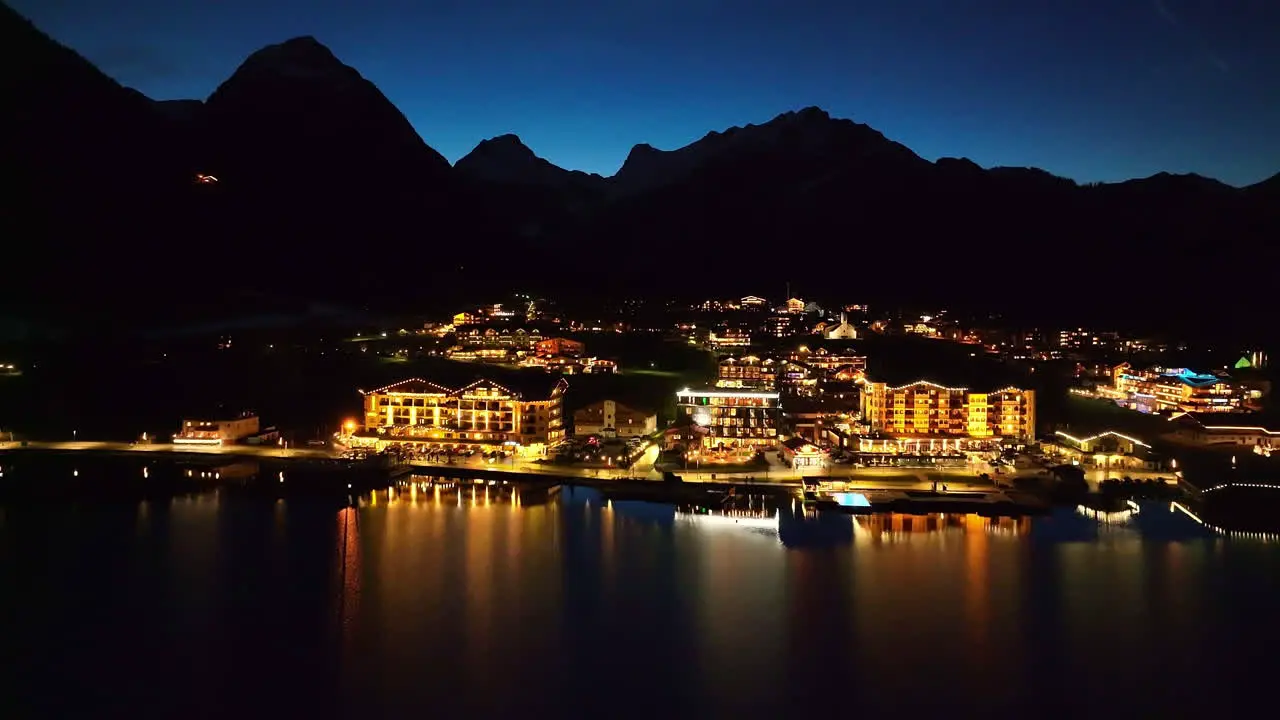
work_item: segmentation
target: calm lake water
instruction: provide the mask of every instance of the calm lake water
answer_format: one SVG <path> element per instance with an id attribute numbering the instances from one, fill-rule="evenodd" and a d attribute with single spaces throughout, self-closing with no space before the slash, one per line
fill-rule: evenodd
<path id="1" fill-rule="evenodd" d="M 1215 538 L 1166 505 L 1146 506 L 1125 524 L 1105 526 L 1068 510 L 1039 520 L 993 522 L 976 516 L 822 516 L 811 520 L 784 508 L 776 521 L 738 522 L 692 517 L 666 505 L 603 502 L 595 492 L 578 490 L 544 502 L 481 490 L 365 495 L 354 509 L 317 501 L 272 501 L 217 493 L 148 502 L 31 502 L 0 507 L 0 717 L 372 717 L 417 716 L 750 717 L 808 712 L 880 714 L 934 708 L 969 717 L 979 712 L 1043 712 L 1053 716 L 1103 716 L 1135 711 L 1150 717 L 1257 711 L 1277 660 L 1280 555 L 1275 544 Z"/>

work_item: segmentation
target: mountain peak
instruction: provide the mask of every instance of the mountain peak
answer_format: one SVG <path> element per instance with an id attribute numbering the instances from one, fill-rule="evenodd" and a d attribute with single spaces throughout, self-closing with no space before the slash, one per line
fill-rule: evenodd
<path id="1" fill-rule="evenodd" d="M 561 168 L 538 156 L 515 134 L 508 133 L 481 141 L 473 150 L 454 164 L 455 169 L 474 178 L 505 184 L 522 185 L 561 186 L 579 179 L 594 178 L 598 181 L 599 177 Z"/>
<path id="2" fill-rule="evenodd" d="M 661 151 L 647 143 L 639 143 L 632 147 L 628 154 L 628 159 L 638 156 L 650 156 L 663 153 Z"/>
<path id="3" fill-rule="evenodd" d="M 940 157 L 934 163 L 938 168 L 949 171 L 972 174 L 981 174 L 984 169 L 968 157 Z"/>
<path id="4" fill-rule="evenodd" d="M 1275 193 L 1280 194 L 1280 172 L 1268 178 L 1252 185 L 1248 186 L 1247 190 L 1254 193 Z"/>
<path id="5" fill-rule="evenodd" d="M 376 87 L 353 68 L 340 61 L 330 49 L 311 36 L 301 36 L 261 48 L 248 56 L 230 77 L 213 92 L 205 103 L 206 122 L 210 128 L 211 153 L 227 174 L 259 165 L 263 156 L 274 159 L 267 167 L 294 177 L 301 168 L 313 168 L 315 179 L 339 172 L 355 177 L 373 175 L 401 187 L 433 182 L 448 173 L 449 162 L 424 143 L 407 119 Z M 273 181 L 260 169 L 258 181 L 266 185 Z"/>
<path id="6" fill-rule="evenodd" d="M 1126 181 L 1119 183 L 1119 187 L 1154 189 L 1165 192 L 1173 191 L 1180 192 L 1215 192 L 1234 189 L 1220 181 L 1194 173 L 1173 173 L 1162 171 L 1145 178 Z"/>
<path id="7" fill-rule="evenodd" d="M 318 41 L 314 36 L 308 35 L 302 35 L 290 39 L 278 44 L 279 47 L 322 51 L 328 53 L 328 48 Z"/>
<path id="8" fill-rule="evenodd" d="M 826 111 L 819 107 L 815 106 L 808 106 L 796 111 L 789 111 L 781 114 L 774 119 L 776 121 L 804 121 L 808 122 L 819 121 L 826 121 L 831 120 L 831 116 Z"/>
<path id="9" fill-rule="evenodd" d="M 311 36 L 299 36 L 280 43 L 264 47 L 251 54 L 236 71 L 236 75 L 247 73 L 273 75 L 297 79 L 317 79 L 355 81 L 363 79 L 358 72 L 342 63 L 329 48 Z"/>
<path id="10" fill-rule="evenodd" d="M 534 156 L 533 151 L 524 144 L 517 134 L 507 133 L 481 141 L 472 152 L 499 153 L 517 153 L 521 155 Z"/>
<path id="11" fill-rule="evenodd" d="M 860 160 L 877 155 L 899 155 L 905 163 L 924 163 L 913 152 L 897 143 L 890 141 L 873 128 L 845 119 L 837 119 L 816 105 L 780 113 L 766 123 L 731 127 L 719 132 L 713 131 L 693 143 L 671 151 L 659 151 L 646 144 L 635 145 L 615 177 L 615 190 L 624 194 L 640 192 L 685 176 L 719 160 L 771 155 L 784 164 L 792 162 L 822 164 L 837 155 Z"/>

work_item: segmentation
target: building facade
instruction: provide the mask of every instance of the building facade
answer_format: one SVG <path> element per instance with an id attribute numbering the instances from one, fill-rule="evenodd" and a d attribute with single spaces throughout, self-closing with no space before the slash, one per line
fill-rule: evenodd
<path id="1" fill-rule="evenodd" d="M 864 420 L 872 430 L 891 435 L 921 438 L 966 438 L 978 440 L 993 440 L 1006 439 L 1027 442 L 1034 440 L 1036 423 L 1034 391 L 1008 387 L 990 392 L 980 392 L 964 387 L 950 387 L 924 380 L 895 387 L 867 380 L 862 387 L 861 406 Z"/>
<path id="2" fill-rule="evenodd" d="M 612 400 L 604 400 L 574 411 L 574 431 L 577 436 L 598 435 L 609 437 L 643 437 L 655 433 L 657 428 L 657 414 L 647 414 Z"/>
<path id="3" fill-rule="evenodd" d="M 1079 434 L 1059 430 L 1054 432 L 1053 440 L 1041 443 L 1042 451 L 1049 455 L 1087 467 L 1110 469 L 1164 470 L 1164 461 L 1153 452 L 1151 445 L 1133 436 L 1110 430 L 1089 435 Z"/>
<path id="4" fill-rule="evenodd" d="M 472 326 L 456 332 L 456 342 L 458 346 L 468 349 L 481 348 L 531 351 L 544 339 L 540 331 L 536 329 Z"/>
<path id="5" fill-rule="evenodd" d="M 783 462 L 789 467 L 799 470 L 809 468 L 820 468 L 826 465 L 826 455 L 815 445 L 802 437 L 792 437 L 782 443 L 779 450 Z"/>
<path id="6" fill-rule="evenodd" d="M 173 444 L 206 445 L 214 445 L 231 444 L 258 435 L 260 431 L 260 420 L 256 414 L 245 413 L 230 419 L 184 419 L 178 432 L 173 435 L 172 440 Z"/>
<path id="7" fill-rule="evenodd" d="M 727 357 L 720 360 L 718 370 L 717 387 L 724 388 L 751 389 L 772 391 L 776 388 L 777 374 L 777 363 L 771 359 L 749 355 L 740 357 Z"/>
<path id="8" fill-rule="evenodd" d="M 778 442 L 778 425 L 780 410 L 780 395 L 774 392 L 721 389 L 717 388 L 700 390 L 683 389 L 677 393 L 678 416 L 680 421 L 690 421 L 708 431 L 702 438 L 702 446 L 708 449 L 754 447 L 760 449 L 775 448 Z"/>
<path id="9" fill-rule="evenodd" d="M 1274 450 L 1280 450 L 1280 424 L 1271 423 L 1269 427 L 1260 422 L 1257 417 L 1249 414 L 1231 414 L 1215 413 L 1203 414 L 1179 413 L 1171 417 L 1177 436 L 1192 443 L 1204 445 L 1225 445 L 1248 446 L 1265 449 L 1268 455 Z"/>
<path id="10" fill-rule="evenodd" d="M 616 362 L 612 360 L 591 357 L 573 356 L 528 356 L 516 363 L 523 368 L 535 368 L 551 373 L 560 373 L 566 375 L 593 374 L 615 374 L 618 370 Z"/>
<path id="11" fill-rule="evenodd" d="M 822 373 L 824 378 L 851 381 L 865 372 L 867 367 L 867 356 L 850 353 L 833 352 L 825 348 L 821 348 L 811 351 L 808 347 L 802 346 L 788 358 L 793 361 L 801 363 Z"/>
<path id="12" fill-rule="evenodd" d="M 538 341 L 535 346 L 535 353 L 541 357 L 580 357 L 585 354 L 585 346 L 582 342 L 566 338 L 554 337 Z"/>
<path id="13" fill-rule="evenodd" d="M 752 341 L 751 332 L 741 328 L 727 328 L 723 327 L 711 331 L 708 336 L 708 343 L 712 349 L 733 348 L 742 348 L 749 347 Z"/>
<path id="14" fill-rule="evenodd" d="M 422 449 L 498 446 L 513 447 L 522 454 L 541 454 L 564 439 L 563 395 L 569 384 L 563 378 L 545 384 L 546 390 L 538 393 L 520 392 L 490 380 L 479 380 L 461 388 L 453 389 L 414 377 L 364 394 L 364 415 L 361 429 L 350 438 L 352 446 L 384 448 L 395 443 Z"/>
<path id="15" fill-rule="evenodd" d="M 841 340 L 854 340 L 858 338 L 858 333 L 856 328 L 848 322 L 846 313 L 841 312 L 839 316 L 839 324 L 826 330 L 825 335 L 828 339 Z"/>

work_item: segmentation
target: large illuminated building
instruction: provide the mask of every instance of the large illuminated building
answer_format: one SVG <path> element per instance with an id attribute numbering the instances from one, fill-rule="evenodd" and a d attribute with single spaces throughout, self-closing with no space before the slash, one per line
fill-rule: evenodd
<path id="1" fill-rule="evenodd" d="M 708 336 L 708 343 L 712 349 L 735 348 L 744 348 L 751 345 L 752 337 L 749 331 L 741 328 L 731 327 L 720 327 L 710 332 Z"/>
<path id="2" fill-rule="evenodd" d="M 585 353 L 585 344 L 579 341 L 558 337 L 553 337 L 538 341 L 534 347 L 536 355 L 543 357 L 582 357 Z"/>
<path id="3" fill-rule="evenodd" d="M 261 430 L 259 417 L 252 413 L 246 412 L 234 417 L 214 418 L 184 419 L 178 432 L 172 436 L 172 442 L 176 444 L 197 445 L 216 445 L 233 444 L 259 435 Z"/>
<path id="4" fill-rule="evenodd" d="M 1280 450 L 1280 425 L 1273 419 L 1262 419 L 1256 414 L 1232 414 L 1216 413 L 1208 414 L 1176 413 L 1169 419 L 1176 428 L 1175 433 L 1180 437 L 1196 444 L 1251 446 L 1260 454 L 1271 456 L 1273 451 Z"/>
<path id="5" fill-rule="evenodd" d="M 1035 391 L 1011 387 L 982 391 L 964 387 L 952 387 L 925 380 L 894 386 L 868 379 L 863 385 L 861 403 L 864 422 L 874 431 L 892 436 L 895 443 L 927 443 L 931 449 L 937 449 L 939 440 L 960 451 L 974 445 L 1006 440 L 1029 442 L 1035 438 Z"/>
<path id="6" fill-rule="evenodd" d="M 826 348 L 811 349 L 802 345 L 785 360 L 781 362 L 778 372 L 780 389 L 789 394 L 804 397 L 857 398 L 857 383 L 865 376 L 867 357 L 855 354 L 850 350 L 830 350 Z"/>
<path id="7" fill-rule="evenodd" d="M 867 357 L 850 352 L 833 351 L 826 348 L 820 348 L 811 351 L 808 346 L 801 346 L 788 359 L 805 365 L 821 372 L 824 378 L 851 381 L 865 373 L 867 365 Z"/>
<path id="8" fill-rule="evenodd" d="M 687 388 L 676 393 L 679 420 L 691 422 L 707 431 L 701 438 L 702 445 L 709 449 L 725 449 L 751 447 L 762 449 L 777 447 L 778 439 L 778 423 L 780 408 L 780 395 L 775 392 L 723 389 L 719 388 L 695 390 Z"/>
<path id="9" fill-rule="evenodd" d="M 748 355 L 740 357 L 726 357 L 720 360 L 718 368 L 718 378 L 716 384 L 718 388 L 752 389 L 770 391 L 775 390 L 777 378 L 777 363 L 771 359 Z"/>
<path id="10" fill-rule="evenodd" d="M 506 447 L 515 449 L 522 454 L 541 454 L 564 438 L 563 395 L 569 384 L 564 379 L 536 381 L 537 386 L 523 391 L 489 380 L 478 380 L 461 388 L 453 389 L 418 378 L 412 378 L 364 393 L 364 416 L 361 429 L 349 439 L 352 446 L 382 449 L 395 444 L 409 445 L 417 449 L 474 448 Z"/>
<path id="11" fill-rule="evenodd" d="M 457 332 L 456 337 L 457 345 L 465 349 L 483 348 L 487 349 L 522 350 L 526 351 L 535 349 L 544 339 L 540 331 L 535 329 L 483 326 L 472 326 Z M 457 317 L 454 324 L 457 325 Z"/>
<path id="12" fill-rule="evenodd" d="M 1098 388 L 1098 395 L 1114 400 L 1119 405 L 1147 413 L 1190 412 L 1200 413 L 1213 412 L 1240 412 L 1247 409 L 1250 393 L 1249 389 L 1225 376 L 1197 373 L 1185 368 L 1169 368 L 1155 367 L 1137 371 L 1127 363 L 1122 363 L 1112 370 L 1112 386 Z"/>
<path id="13" fill-rule="evenodd" d="M 761 331 L 766 337 L 784 338 L 807 333 L 809 328 L 804 319 L 802 311 L 794 311 L 790 310 L 777 312 L 766 319 Z"/>

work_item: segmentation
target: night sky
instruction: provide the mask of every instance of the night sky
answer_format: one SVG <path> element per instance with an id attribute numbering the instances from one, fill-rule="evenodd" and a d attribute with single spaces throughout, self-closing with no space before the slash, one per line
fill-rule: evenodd
<path id="1" fill-rule="evenodd" d="M 1052 3 L 1011 0 L 150 0 L 5 0 L 55 38 L 77 50 L 118 80 L 158 99 L 205 98 L 254 49 L 298 35 L 313 35 L 381 88 L 432 146 L 454 161 L 484 138 L 513 131 L 540 155 L 564 167 L 612 175 L 635 142 L 671 150 L 713 130 L 769 119 L 782 111 L 813 105 L 872 126 L 927 158 L 964 155 L 984 165 L 1034 165 L 1082 181 L 1126 179 L 1159 172 L 1196 172 L 1242 186 L 1280 172 L 1280 3 L 1275 0 L 1076 0 Z"/>

